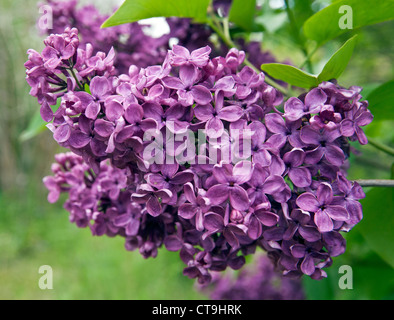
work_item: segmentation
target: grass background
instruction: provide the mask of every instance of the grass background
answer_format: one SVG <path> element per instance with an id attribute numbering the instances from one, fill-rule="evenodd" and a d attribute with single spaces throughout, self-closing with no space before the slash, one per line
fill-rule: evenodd
<path id="1" fill-rule="evenodd" d="M 188 299 L 205 298 L 193 288 L 194 281 L 182 275 L 183 264 L 177 253 L 161 250 L 157 258 L 144 260 L 138 252 L 125 251 L 123 238 L 92 237 L 89 229 L 79 229 L 68 221 L 67 212 L 58 205 L 52 205 L 42 200 L 46 197 L 39 187 L 37 191 L 22 195 L 1 195 L 0 200 L 1 213 L 0 221 L 0 299 Z M 43 275 L 38 273 L 38 268 L 42 265 L 50 265 L 53 269 L 53 290 L 41 290 L 38 285 L 39 278 Z"/>

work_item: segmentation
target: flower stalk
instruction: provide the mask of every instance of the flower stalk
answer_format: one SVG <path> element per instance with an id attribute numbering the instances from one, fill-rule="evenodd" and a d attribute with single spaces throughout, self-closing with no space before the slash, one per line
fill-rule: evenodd
<path id="1" fill-rule="evenodd" d="M 211 15 L 210 19 L 208 19 L 208 24 L 212 29 L 222 40 L 228 47 L 238 49 L 237 45 L 232 41 L 229 30 L 228 25 L 228 18 L 223 19 L 223 29 L 220 25 L 220 22 L 215 15 Z M 289 93 L 287 89 L 268 77 L 266 77 L 265 82 L 278 90 L 286 96 L 289 96 Z M 244 64 L 252 68 L 255 72 L 259 73 L 262 71 L 257 68 L 249 61 L 247 57 L 245 57 Z"/>
<path id="2" fill-rule="evenodd" d="M 369 144 L 373 146 L 377 149 L 383 152 L 384 152 L 389 155 L 394 156 L 394 149 L 374 139 L 375 138 L 368 137 L 368 140 Z"/>

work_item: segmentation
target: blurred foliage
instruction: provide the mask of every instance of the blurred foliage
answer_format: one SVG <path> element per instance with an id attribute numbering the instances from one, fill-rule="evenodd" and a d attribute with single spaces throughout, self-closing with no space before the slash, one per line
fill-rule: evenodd
<path id="1" fill-rule="evenodd" d="M 182 275 L 183 263 L 179 258 L 179 254 L 162 250 L 157 258 L 144 260 L 138 252 L 129 252 L 124 249 L 124 238 L 92 237 L 89 229 L 79 229 L 68 221 L 68 216 L 59 204 L 51 205 L 45 201 L 46 196 L 42 189 L 32 184 L 27 194 L 19 195 L 0 195 L 0 206 L 2 210 L 0 218 L 0 299 L 167 299 L 205 299 L 193 288 L 194 281 Z M 38 268 L 42 265 L 50 265 L 53 269 L 53 290 L 41 290 L 38 286 L 39 275 Z"/>
<path id="2" fill-rule="evenodd" d="M 53 156 L 59 149 L 48 131 L 21 139 L 38 107 L 36 100 L 28 96 L 29 88 L 24 79 L 25 70 L 23 65 L 27 58 L 26 51 L 29 47 L 41 51 L 43 40 L 34 24 L 39 15 L 36 0 L 2 0 L 0 6 L 0 54 L 2 61 L 0 65 L 0 151 L 0 299 L 195 299 L 203 297 L 192 288 L 194 282 L 181 274 L 183 265 L 177 254 L 161 250 L 157 259 L 144 260 L 137 252 L 131 253 L 126 251 L 120 238 L 113 239 L 92 237 L 88 229 L 81 230 L 69 223 L 67 213 L 58 205 L 47 204 L 46 193 L 41 183 L 42 177 L 49 174 Z M 329 0 L 260 0 L 261 9 L 257 11 L 253 31 L 245 35 L 244 29 L 232 28 L 232 36 L 262 41 L 263 49 L 271 51 L 279 61 L 289 61 L 296 66 L 305 65 L 305 71 L 318 74 L 336 50 L 352 36 L 358 32 L 358 41 L 349 64 L 338 80 L 342 86 L 358 85 L 364 87 L 364 98 L 380 85 L 394 79 L 393 61 L 394 53 L 393 21 L 367 26 L 358 31 L 352 30 L 326 43 L 310 56 L 316 46 L 314 42 L 307 39 L 302 31 L 303 24 L 310 16 L 331 3 Z M 334 259 L 334 265 L 328 270 L 329 278 L 318 282 L 306 278 L 304 282 L 309 299 L 394 299 L 394 269 L 376 253 L 370 239 L 365 239 L 364 220 L 347 235 L 348 249 L 344 255 Z M 357 155 L 350 156 L 349 179 L 390 178 L 394 159 L 369 145 L 364 146 L 354 145 Z M 373 123 L 366 128 L 366 134 L 394 148 L 394 122 L 385 118 L 383 112 L 378 112 Z M 54 268 L 54 289 L 45 291 L 38 288 L 38 267 L 46 263 Z M 354 275 L 354 288 L 350 290 L 339 290 L 338 282 L 341 275 L 338 271 L 341 265 L 351 265 Z M 368 210 L 364 211 L 365 221 L 379 214 L 379 207 L 367 206 Z M 108 9 L 120 4 L 116 2 L 100 1 Z M 385 199 L 377 200 L 382 209 L 386 204 Z"/>

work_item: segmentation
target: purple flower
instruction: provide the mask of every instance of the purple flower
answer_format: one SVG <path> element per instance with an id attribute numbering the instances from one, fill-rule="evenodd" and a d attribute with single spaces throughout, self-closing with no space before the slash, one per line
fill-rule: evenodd
<path id="1" fill-rule="evenodd" d="M 266 195 L 271 195 L 275 201 L 280 202 L 278 203 L 286 202 L 290 196 L 288 193 L 289 189 L 282 176 L 271 174 L 269 168 L 263 168 L 260 164 L 256 164 L 253 169 L 253 173 L 250 179 L 247 183 L 249 187 L 247 190 L 247 192 L 251 201 L 256 208 L 261 208 L 263 204 L 265 209 L 270 209 L 271 205 Z"/>
<path id="2" fill-rule="evenodd" d="M 177 93 L 182 105 L 187 106 L 193 105 L 194 101 L 195 103 L 204 105 L 208 104 L 212 101 L 212 97 L 211 93 L 208 88 L 207 88 L 202 85 L 195 85 L 198 76 L 198 72 L 196 68 L 192 66 L 181 66 L 179 73 L 179 78 L 175 77 L 166 77 L 162 79 L 163 84 L 168 88 L 175 89 L 177 90 Z"/>
<path id="3" fill-rule="evenodd" d="M 99 32 L 99 22 L 104 18 L 91 6 L 79 11 L 75 6 L 59 5 L 55 7 L 55 16 L 61 17 L 61 7 L 72 21 L 83 26 L 84 41 L 91 39 L 93 44 L 81 47 L 76 30 L 67 29 L 62 33 L 47 37 L 43 54 L 30 50 L 25 66 L 30 92 L 40 102 L 42 115 L 57 142 L 75 154 L 57 155 L 52 177 L 43 179 L 49 191 L 48 200 L 54 203 L 63 192 L 69 195 L 64 207 L 70 212 L 70 221 L 81 227 L 89 227 L 94 235 L 123 236 L 126 250 L 138 250 L 144 258 L 155 257 L 163 244 L 169 251 L 178 251 L 186 266 L 184 274 L 203 283 L 210 282 L 213 272 L 240 268 L 245 262 L 245 255 L 254 253 L 257 247 L 264 249 L 278 268 L 287 276 L 307 275 L 316 280 L 326 276 L 324 269 L 332 264 L 332 258 L 345 252 L 345 242 L 340 232 L 349 230 L 362 219 L 360 200 L 364 195 L 360 186 L 346 179 L 344 163 L 349 154 L 348 141 L 366 142 L 360 127 L 370 122 L 372 118 L 365 102 L 361 102 L 361 88 L 352 87 L 348 89 L 326 82 L 298 97 L 292 97 L 285 103 L 284 114 L 276 109 L 283 101 L 282 95 L 274 88 L 266 84 L 264 75 L 242 66 L 246 53 L 233 48 L 226 54 L 209 59 L 210 47 L 190 49 L 182 45 L 182 39 L 190 34 L 190 30 L 178 31 L 181 42 L 169 51 L 167 35 L 155 40 L 143 34 L 141 26 L 134 24 Z M 201 135 L 199 129 L 209 138 L 200 144 L 193 139 Z M 51 108 L 60 99 L 60 106 L 54 114 Z M 198 146 L 199 154 L 188 154 Z M 60 18 L 57 27 L 68 22 Z M 119 53 L 116 61 L 113 46 Z M 97 22 L 90 18 L 97 15 Z"/>
<path id="4" fill-rule="evenodd" d="M 192 65 L 195 67 L 203 67 L 207 65 L 209 59 L 209 55 L 212 49 L 208 46 L 195 50 L 190 53 L 186 48 L 178 45 L 174 45 L 172 50 L 170 53 L 170 63 L 174 66 L 185 66 Z"/>
<path id="5" fill-rule="evenodd" d="M 115 226 L 124 228 L 126 236 L 136 236 L 138 233 L 140 226 L 140 224 L 141 206 L 135 203 L 132 203 L 131 205 L 127 207 L 127 212 L 123 214 L 117 216 L 114 220 L 114 224 Z"/>
<path id="6" fill-rule="evenodd" d="M 194 188 L 191 182 L 187 182 L 184 186 L 183 191 L 184 189 L 184 194 L 188 202 L 186 202 L 179 206 L 179 210 L 178 213 L 182 218 L 192 220 L 195 216 L 195 226 L 198 231 L 203 231 L 204 227 L 203 223 L 204 215 L 210 208 L 208 200 L 204 197 L 198 194 L 196 197 Z"/>
<path id="7" fill-rule="evenodd" d="M 245 217 L 245 223 L 248 229 L 247 232 L 248 236 L 252 239 L 259 239 L 263 232 L 263 227 L 272 227 L 276 225 L 279 221 L 279 217 L 276 213 L 269 211 L 264 208 L 258 209 L 256 208 L 255 210 L 248 213 Z"/>
<path id="8" fill-rule="evenodd" d="M 249 126 L 253 133 L 251 141 L 251 147 L 253 162 L 259 164 L 264 167 L 269 166 L 271 163 L 272 158 L 271 154 L 268 150 L 272 150 L 266 142 L 266 129 L 263 123 L 257 121 L 253 121 Z"/>
<path id="9" fill-rule="evenodd" d="M 162 106 L 155 102 L 147 102 L 142 105 L 144 116 L 148 118 L 152 119 L 156 121 L 159 129 L 164 127 L 168 128 L 171 132 L 176 133 L 185 133 L 188 128 L 190 124 L 185 121 L 179 120 L 184 116 L 185 112 L 184 107 L 178 104 L 168 108 L 165 112 Z"/>
<path id="10" fill-rule="evenodd" d="M 357 139 L 360 143 L 360 144 L 364 145 L 368 143 L 368 141 L 363 130 L 359 127 L 367 125 L 373 120 L 373 116 L 369 110 L 366 107 L 362 106 L 357 109 L 353 109 L 345 114 L 347 116 L 340 124 L 340 130 L 342 135 L 346 137 L 353 137 L 355 141 Z"/>
<path id="11" fill-rule="evenodd" d="M 138 192 L 132 194 L 132 200 L 138 203 L 142 204 L 146 204 L 146 208 L 148 213 L 154 217 L 158 216 L 162 213 L 163 207 L 162 209 L 162 204 L 168 203 L 171 199 L 173 195 L 171 191 L 167 189 L 156 190 L 147 184 L 142 184 L 139 188 Z"/>
<path id="12" fill-rule="evenodd" d="M 226 164 L 222 163 L 214 167 L 213 174 L 218 183 L 210 188 L 207 192 L 206 195 L 212 205 L 218 205 L 229 199 L 232 207 L 237 210 L 245 211 L 249 208 L 250 204 L 247 192 L 240 186 L 249 181 L 252 175 L 253 169 L 252 171 L 251 163 L 246 161 L 241 161 L 234 166 L 230 164 Z"/>
<path id="13" fill-rule="evenodd" d="M 340 133 L 339 129 L 335 123 L 331 122 L 321 129 L 317 129 L 311 126 L 306 126 L 301 129 L 301 135 L 300 137 L 303 142 L 314 147 L 314 149 L 306 152 L 305 162 L 309 164 L 315 164 L 319 162 L 323 157 L 330 163 L 336 166 L 341 166 L 345 159 L 345 154 L 336 141 L 336 139 L 340 137 Z"/>
<path id="14" fill-rule="evenodd" d="M 345 225 L 341 228 L 345 231 L 348 231 L 359 222 L 361 221 L 363 216 L 362 211 L 362 206 L 359 200 L 365 198 L 365 194 L 360 185 L 356 182 L 352 182 L 346 179 L 342 174 L 338 174 L 337 177 L 338 188 L 342 195 L 334 197 L 333 203 L 344 206 L 348 212 L 350 216 L 349 220 L 345 222 Z"/>
<path id="15" fill-rule="evenodd" d="M 321 183 L 317 189 L 316 194 L 310 192 L 306 192 L 297 197 L 296 204 L 303 210 L 308 211 L 314 213 L 314 221 L 318 229 L 321 233 L 332 231 L 334 228 L 334 221 L 347 221 L 349 218 L 349 213 L 343 206 L 332 204 L 334 198 L 333 191 L 330 185 L 326 183 Z"/>
<path id="16" fill-rule="evenodd" d="M 192 171 L 182 171 L 178 172 L 179 168 L 178 164 L 166 164 L 161 166 L 161 173 L 148 173 L 145 177 L 148 184 L 157 189 L 164 189 L 172 191 L 172 200 L 168 203 L 175 204 L 177 199 L 177 193 L 182 188 L 180 187 L 193 180 L 194 175 Z"/>
<path id="17" fill-rule="evenodd" d="M 224 215 L 217 213 L 213 212 L 209 212 L 204 215 L 204 226 L 207 231 L 204 233 L 203 238 L 218 232 L 221 232 L 226 240 L 233 249 L 234 251 L 240 247 L 238 236 L 242 236 L 246 234 L 247 228 L 244 224 L 241 224 L 230 222 L 230 212 L 229 206 L 226 206 Z"/>
<path id="18" fill-rule="evenodd" d="M 304 239 L 309 242 L 315 242 L 321 239 L 322 236 L 319 230 L 315 226 L 311 225 L 311 214 L 307 211 L 299 209 L 293 209 L 288 220 L 289 226 L 284 235 L 283 236 L 283 240 L 291 240 L 297 233 Z"/>
<path id="19" fill-rule="evenodd" d="M 283 119 L 283 117 L 278 114 L 274 113 L 268 113 L 265 117 L 265 124 L 267 129 L 277 137 L 280 137 L 279 141 L 279 145 L 284 145 L 288 141 L 293 147 L 298 148 L 302 148 L 304 145 L 300 139 L 299 129 L 301 125 L 301 121 L 299 120 L 294 122 L 287 120 Z"/>
<path id="20" fill-rule="evenodd" d="M 213 108 L 211 104 L 203 105 L 199 105 L 194 109 L 194 113 L 197 119 L 201 121 L 206 123 L 205 127 L 207 135 L 211 138 L 218 138 L 222 136 L 224 132 L 224 126 L 223 121 L 234 122 L 238 120 L 242 117 L 243 113 L 242 109 L 238 106 L 231 106 L 223 107 L 224 97 L 223 91 L 218 91 L 215 95 L 215 105 Z"/>
<path id="21" fill-rule="evenodd" d="M 262 73 L 257 74 L 253 69 L 247 66 L 245 66 L 234 78 L 236 82 L 236 96 L 240 99 L 244 99 L 248 97 L 252 92 L 254 88 L 258 87 L 264 83 L 264 74 Z"/>
<path id="22" fill-rule="evenodd" d="M 305 97 L 304 103 L 300 100 L 298 98 L 292 97 L 287 100 L 284 107 L 285 111 L 285 115 L 286 119 L 292 121 L 296 121 L 307 115 L 308 115 L 320 112 L 323 105 L 327 101 L 327 96 L 323 90 L 319 88 L 315 88 L 310 91 Z"/>
<path id="23" fill-rule="evenodd" d="M 305 153 L 302 149 L 294 148 L 292 150 L 283 155 L 283 159 L 285 163 L 288 167 L 288 175 L 290 179 L 294 184 L 295 186 L 300 187 L 306 187 L 310 186 L 312 182 L 312 178 L 311 173 L 306 167 L 301 167 L 304 162 L 305 158 Z"/>
<path id="24" fill-rule="evenodd" d="M 94 77 L 91 81 L 90 85 L 91 97 L 91 102 L 87 106 L 85 112 L 86 117 L 93 120 L 96 119 L 101 109 L 100 102 L 102 102 L 108 97 L 110 93 L 111 87 L 109 80 L 105 77 Z"/>

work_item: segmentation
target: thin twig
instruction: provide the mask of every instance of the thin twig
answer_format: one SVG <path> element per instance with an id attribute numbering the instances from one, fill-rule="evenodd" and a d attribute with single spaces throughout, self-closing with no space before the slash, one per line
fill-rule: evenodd
<path id="1" fill-rule="evenodd" d="M 212 19 L 208 19 L 208 24 L 223 41 L 229 48 L 237 48 L 236 44 L 235 44 L 229 36 L 229 32 L 225 32 L 219 27 L 217 22 L 218 22 L 215 16 L 212 16 Z M 283 94 L 287 96 L 289 96 L 287 89 L 282 86 L 274 81 L 267 77 L 266 76 L 265 81 L 265 82 L 274 87 L 278 90 Z M 254 70 L 255 72 L 259 73 L 262 71 L 257 68 L 245 57 L 244 64 L 248 66 Z M 228 35 L 225 34 L 228 33 Z"/>
<path id="2" fill-rule="evenodd" d="M 394 156 L 394 149 L 374 139 L 375 138 L 368 137 L 368 143 L 373 146 L 377 149 L 386 153 L 392 156 Z"/>
<path id="3" fill-rule="evenodd" d="M 364 187 L 394 187 L 394 180 L 384 179 L 359 179 L 355 181 L 361 186 Z"/>

